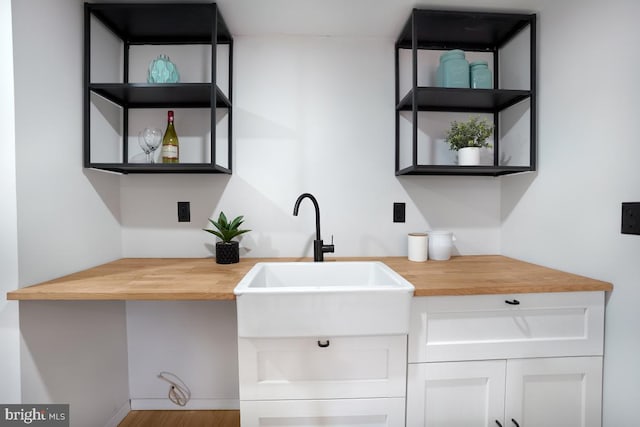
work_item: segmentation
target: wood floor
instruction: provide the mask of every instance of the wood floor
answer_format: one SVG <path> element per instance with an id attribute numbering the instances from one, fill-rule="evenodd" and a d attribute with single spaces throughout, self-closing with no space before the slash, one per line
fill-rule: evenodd
<path id="1" fill-rule="evenodd" d="M 172 410 L 168 411 L 131 411 L 118 427 L 240 427 L 240 415 L 238 410 L 220 410 L 216 411 L 198 410 Z"/>

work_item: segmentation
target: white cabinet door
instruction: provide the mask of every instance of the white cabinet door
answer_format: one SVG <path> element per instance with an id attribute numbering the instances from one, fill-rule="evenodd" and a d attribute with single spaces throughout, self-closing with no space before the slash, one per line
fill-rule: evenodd
<path id="1" fill-rule="evenodd" d="M 602 357 L 571 357 L 569 358 L 555 358 L 508 360 L 507 365 L 506 404 L 506 426 L 515 427 L 517 422 L 521 427 L 601 427 L 602 363 Z"/>
<path id="2" fill-rule="evenodd" d="M 407 413 L 407 427 L 423 426 L 428 427 L 497 427 L 496 420 L 503 424 L 505 389 L 505 369 L 506 363 L 503 359 L 494 361 L 453 362 L 410 364 L 408 368 Z"/>
<path id="3" fill-rule="evenodd" d="M 321 338 L 238 338 L 239 363 L 240 400 L 310 399 L 366 398 L 389 397 L 404 397 L 406 392 L 406 335 L 390 336 L 339 337 Z"/>
<path id="4" fill-rule="evenodd" d="M 602 367 L 602 357 L 570 357 L 566 358 L 548 358 L 409 364 L 408 371 L 407 406 L 407 427 L 495 427 L 499 425 L 507 427 L 601 427 Z"/>
<path id="5" fill-rule="evenodd" d="M 291 400 L 257 401 L 240 401 L 241 427 L 376 427 L 405 427 L 405 398 L 385 398 L 383 399 L 351 399 L 329 400 Z"/>

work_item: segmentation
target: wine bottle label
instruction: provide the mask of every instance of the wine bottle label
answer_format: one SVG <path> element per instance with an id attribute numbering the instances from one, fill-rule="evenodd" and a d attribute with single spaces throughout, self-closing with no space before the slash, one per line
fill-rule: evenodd
<path id="1" fill-rule="evenodd" d="M 162 146 L 162 157 L 165 158 L 178 158 L 178 147 L 173 145 L 164 145 L 166 146 Z"/>

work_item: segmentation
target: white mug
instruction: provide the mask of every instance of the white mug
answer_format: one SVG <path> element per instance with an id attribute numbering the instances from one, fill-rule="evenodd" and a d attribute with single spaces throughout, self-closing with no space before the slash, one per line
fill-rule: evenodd
<path id="1" fill-rule="evenodd" d="M 428 257 L 428 237 L 426 233 L 410 233 L 408 236 L 408 260 L 416 262 L 422 262 L 427 261 Z"/>
<path id="2" fill-rule="evenodd" d="M 429 259 L 436 260 L 450 260 L 454 240 L 456 240 L 452 233 L 448 231 L 441 231 L 437 230 L 428 232 L 429 238 L 428 248 L 429 254 Z"/>

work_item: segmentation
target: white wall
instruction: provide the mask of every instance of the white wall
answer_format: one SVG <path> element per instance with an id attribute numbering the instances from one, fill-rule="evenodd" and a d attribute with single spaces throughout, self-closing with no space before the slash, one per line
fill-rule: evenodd
<path id="1" fill-rule="evenodd" d="M 12 2 L 15 79 L 15 111 L 19 286 L 25 286 L 110 261 L 121 256 L 119 213 L 119 177 L 82 170 L 82 57 L 83 9 L 81 0 L 21 0 Z M 22 363 L 22 401 L 40 403 L 70 403 L 73 426 L 104 425 L 128 399 L 126 352 L 126 335 L 124 303 L 101 306 L 86 305 L 76 310 L 59 302 L 39 304 L 21 303 L 20 321 L 23 340 L 21 359 Z M 78 368 L 90 364 L 94 366 L 109 356 L 125 362 L 106 370 L 99 369 L 92 375 L 78 375 Z M 64 340 L 56 346 L 56 336 L 64 336 Z M 56 361 L 54 354 L 65 355 Z"/>
<path id="2" fill-rule="evenodd" d="M 456 232 L 459 253 L 499 253 L 499 204 L 500 182 L 490 178 L 395 178 L 394 173 L 393 40 L 349 37 L 244 36 L 234 38 L 234 172 L 232 176 L 127 176 L 122 179 L 123 254 L 128 257 L 211 257 L 215 240 L 200 228 L 207 226 L 207 218 L 223 209 L 227 215 L 245 215 L 247 227 L 253 230 L 242 239 L 243 256 L 311 256 L 315 230 L 313 204 L 304 200 L 297 218 L 292 215 L 295 199 L 303 192 L 312 192 L 320 203 L 322 236 L 327 242 L 334 234 L 335 256 L 406 255 L 406 232 L 445 227 Z M 235 310 L 223 310 L 208 330 L 194 313 L 195 303 L 127 304 L 130 385 L 133 399 L 143 399 L 147 408 L 166 408 L 165 385 L 153 378 L 159 369 L 180 370 L 192 389 L 198 405 L 214 408 L 222 401 L 232 408 L 237 397 L 237 374 L 230 383 L 227 374 L 238 369 L 228 363 L 238 357 L 235 340 L 225 339 L 218 325 L 235 326 Z M 182 351 L 158 353 L 157 348 L 174 348 L 186 339 L 196 341 L 206 355 L 214 349 L 210 363 L 184 368 Z M 407 224 L 392 223 L 392 202 L 407 202 Z M 191 201 L 191 223 L 177 223 L 176 201 Z M 180 335 L 184 325 L 190 325 L 188 338 Z M 160 333 L 153 327 L 159 322 L 162 326 Z M 157 322 L 150 307 L 156 307 Z M 175 125 L 180 133 L 179 117 Z"/>
<path id="3" fill-rule="evenodd" d="M 614 282 L 615 288 L 607 307 L 604 427 L 627 425 L 640 398 L 640 369 L 636 361 L 640 343 L 634 327 L 637 323 L 639 237 L 619 235 L 620 201 L 639 201 L 639 149 L 633 127 L 639 113 L 638 55 L 628 48 L 630 40 L 640 39 L 634 20 L 640 8 L 634 0 L 595 1 L 485 1 L 482 5 L 507 7 L 511 4 L 540 10 L 539 173 L 499 178 L 393 177 L 393 47 L 391 39 L 265 36 L 236 37 L 234 76 L 234 176 L 134 176 L 118 177 L 81 170 L 81 1 L 22 0 L 13 2 L 14 14 L 18 213 L 20 282 L 23 286 L 123 256 L 209 256 L 214 239 L 199 229 L 207 225 L 206 218 L 222 209 L 231 215 L 244 214 L 252 231 L 242 242 L 247 256 L 294 256 L 311 253 L 313 226 L 312 207 L 305 202 L 298 219 L 291 214 L 295 198 L 303 191 L 313 192 L 320 201 L 324 239 L 335 235 L 336 255 L 405 255 L 405 233 L 428 228 L 451 228 L 458 236 L 458 253 L 499 253 Z M 69 386 L 69 378 L 37 377 L 38 369 L 49 364 L 38 354 L 28 352 L 45 338 L 32 330 L 26 338 L 23 378 L 30 377 L 27 398 L 45 395 L 45 389 Z M 177 224 L 176 201 L 192 202 L 192 224 Z M 391 223 L 393 201 L 407 201 L 407 224 Z M 52 303 L 41 310 L 27 310 L 23 323 L 45 322 Z M 124 334 L 114 330 L 110 343 L 123 352 Z M 119 329 L 123 311 L 116 305 L 107 311 Z M 236 349 L 227 344 L 221 358 L 230 357 Z M 144 380 L 143 371 L 131 373 L 133 381 Z M 77 324 L 90 315 L 76 312 Z M 85 328 L 69 325 L 72 331 L 84 334 Z M 189 320 L 188 309 L 176 317 Z M 155 343 L 172 342 L 168 335 Z"/>
<path id="4" fill-rule="evenodd" d="M 23 301 L 20 305 L 20 327 L 23 338 L 22 347 L 22 377 L 23 403 L 64 403 L 70 405 L 70 425 L 74 427 L 115 427 L 129 411 L 126 339 L 126 322 L 125 303 L 114 301 Z"/>
<path id="5" fill-rule="evenodd" d="M 640 3 L 632 0 L 605 1 L 544 1 L 540 11 L 539 114 L 539 173 L 502 178 L 502 254 L 611 282 L 615 285 L 607 304 L 604 377 L 604 427 L 634 425 L 640 394 L 640 335 L 636 327 L 640 322 L 640 262 L 640 236 L 620 235 L 621 202 L 640 201 L 640 143 L 638 138 L 637 123 L 640 116 L 640 82 L 637 71 L 640 67 L 640 55 L 628 49 L 630 40 L 640 40 L 640 28 L 636 23 L 640 10 Z"/>
<path id="6" fill-rule="evenodd" d="M 3 124 L 3 136 L 0 140 L 0 194 L 2 200 L 2 209 L 0 209 L 0 266 L 0 344 L 0 375 L 3 385 L 0 389 L 0 402 L 9 403 L 20 403 L 20 366 L 18 312 L 18 303 L 14 301 L 10 302 L 6 300 L 6 292 L 18 288 L 18 251 L 16 181 L 14 108 L 13 63 L 11 10 L 11 0 L 0 0 L 0 55 L 3 59 L 0 63 L 0 114 Z"/>
<path id="7" fill-rule="evenodd" d="M 81 0 L 67 0 L 52 2 L 44 0 L 13 1 L 16 117 L 16 140 L 20 285 L 28 285 L 118 258 L 121 254 L 119 218 L 119 177 L 82 169 L 82 59 L 83 9 Z"/>
<path id="8" fill-rule="evenodd" d="M 215 239 L 200 229 L 208 225 L 207 218 L 222 211 L 231 216 L 244 215 L 247 227 L 253 230 L 242 239 L 245 255 L 254 257 L 311 255 L 314 230 L 313 206 L 305 200 L 297 218 L 292 215 L 294 201 L 302 192 L 311 192 L 319 200 L 323 240 L 328 241 L 334 234 L 335 256 L 406 255 L 406 233 L 433 228 L 451 228 L 456 234 L 458 252 L 467 253 L 499 253 L 499 181 L 494 179 L 454 178 L 399 179 L 394 176 L 394 134 L 393 39 L 347 37 L 239 36 L 234 39 L 234 172 L 232 176 L 125 176 L 122 183 L 123 256 L 210 256 Z M 192 205 L 192 224 L 178 224 L 176 210 L 176 201 L 190 201 Z M 392 202 L 407 202 L 407 223 L 398 225 L 392 222 Z M 181 125 L 176 117 L 178 133 Z"/>
<path id="9" fill-rule="evenodd" d="M 239 404 L 236 306 L 234 301 L 130 301 L 126 303 L 127 319 L 131 409 L 182 409 L 168 399 L 169 384 L 157 377 L 160 372 L 166 371 L 178 376 L 190 389 L 192 396 L 185 409 L 237 409 Z"/>

